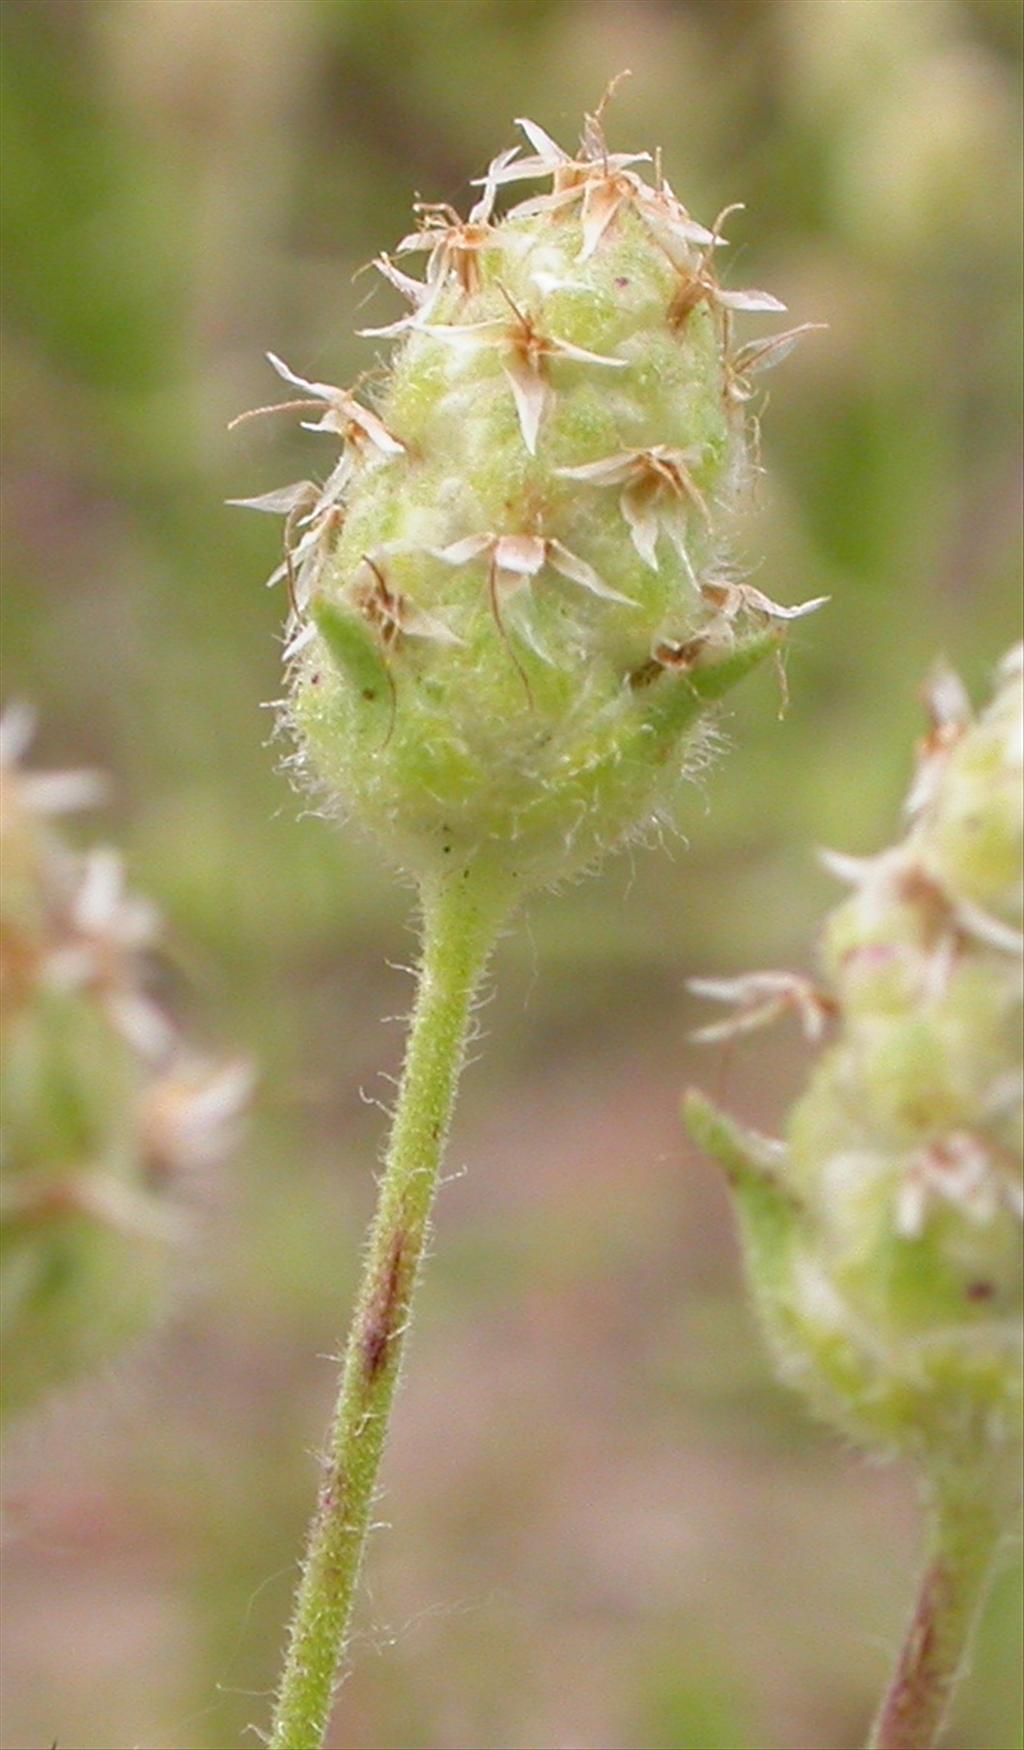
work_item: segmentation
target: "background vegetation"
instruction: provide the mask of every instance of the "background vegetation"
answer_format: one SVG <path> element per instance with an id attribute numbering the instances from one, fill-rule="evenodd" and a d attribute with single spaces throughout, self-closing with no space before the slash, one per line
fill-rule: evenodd
<path id="1" fill-rule="evenodd" d="M 799 320 L 829 321 L 770 382 L 761 504 L 739 549 L 763 587 L 784 601 L 830 592 L 833 604 L 792 637 L 790 715 L 780 723 L 772 677 L 749 682 L 727 725 L 733 749 L 692 793 L 692 842 L 621 858 L 597 881 L 536 907 L 500 953 L 480 1058 L 468 1077 L 380 1510 L 353 1662 L 333 1726 L 336 1746 L 702 1750 L 857 1743 L 909 1600 L 918 1526 L 908 1481 L 842 1452 L 775 1385 L 743 1300 L 724 1189 L 681 1137 L 678 1092 L 695 1077 L 768 1131 L 803 1074 L 801 1046 L 786 1033 L 713 1056 L 689 1048 L 686 975 L 809 961 L 809 934 L 833 891 L 812 856 L 816 842 L 864 853 L 891 838 L 919 719 L 916 684 L 941 648 L 977 690 L 1016 631 L 1020 10 L 1015 0 L 258 0 L 5 0 L 7 464 L 5 686 L 41 708 L 40 762 L 106 767 L 118 794 L 99 826 L 124 842 L 134 882 L 161 902 L 172 942 L 161 976 L 194 1030 L 256 1059 L 262 1077 L 246 1146 L 210 1194 L 202 1246 L 183 1266 L 175 1322 L 129 1365 L 21 1431 L 7 1463 L 7 1745 L 226 1747 L 263 1722 L 292 1581 L 354 1271 L 400 1030 L 381 1021 L 408 1006 L 409 898 L 365 847 L 303 815 L 268 744 L 283 601 L 260 587 L 275 561 L 276 525 L 221 506 L 308 471 L 313 443 L 267 422 L 226 435 L 230 414 L 273 397 L 266 346 L 309 375 L 346 383 L 375 359 L 352 327 L 394 315 L 394 299 L 355 270 L 408 229 L 409 195 L 456 200 L 526 112 L 568 143 L 612 72 L 633 68 L 610 123 L 616 147 L 662 144 L 673 185 L 703 220 L 735 198 L 733 283 L 770 286 Z M 1020 1743 L 1018 1574 L 997 1583 L 953 1742 L 1011 1750 Z"/>

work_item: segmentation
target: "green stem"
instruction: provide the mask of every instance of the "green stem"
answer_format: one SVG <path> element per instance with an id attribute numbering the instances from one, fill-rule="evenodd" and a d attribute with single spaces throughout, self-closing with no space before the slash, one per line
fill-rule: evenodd
<path id="1" fill-rule="evenodd" d="M 1000 1536 L 1000 1517 L 996 1495 L 981 1477 L 943 1478 L 930 1492 L 931 1522 L 925 1569 L 911 1622 L 894 1673 L 871 1734 L 868 1750 L 933 1750 L 965 1662 L 972 1633 L 986 1593 Z"/>
<path id="2" fill-rule="evenodd" d="M 297 1597 L 269 1743 L 271 1750 L 318 1750 L 328 1725 L 336 1678 L 342 1658 L 411 1305 L 466 1041 L 471 1002 L 508 905 L 478 891 L 469 871 L 463 879 L 454 878 L 425 887 L 423 897 L 423 948 L 415 1007 L 387 1157 L 341 1375 L 340 1389 Z"/>

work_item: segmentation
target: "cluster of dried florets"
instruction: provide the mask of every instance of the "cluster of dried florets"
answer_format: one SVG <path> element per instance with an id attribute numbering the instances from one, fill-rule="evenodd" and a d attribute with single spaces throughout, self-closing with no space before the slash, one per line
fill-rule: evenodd
<path id="1" fill-rule="evenodd" d="M 281 409 L 310 411 L 309 428 L 341 437 L 342 458 L 321 487 L 308 480 L 244 503 L 285 516 L 285 560 L 274 574 L 291 589 L 289 722 L 299 742 L 297 761 L 419 875 L 475 865 L 525 889 L 587 864 L 672 801 L 705 709 L 778 641 L 785 621 L 819 604 L 787 609 L 727 573 L 721 529 L 747 471 L 746 401 L 754 372 L 783 356 L 799 330 L 743 347 L 733 341 L 735 312 L 783 309 L 768 293 L 724 290 L 714 267 L 723 236 L 693 221 L 656 165 L 652 183 L 639 173 L 649 154 L 608 152 L 599 111 L 571 156 L 531 122 L 520 123 L 531 151 L 505 150 L 490 164 L 467 220 L 445 205 L 419 205 L 418 228 L 374 264 L 411 307 L 397 322 L 363 332 L 398 340 L 374 409 L 349 392 L 299 377 L 273 355 L 270 363 L 302 396 Z M 538 178 L 551 188 L 496 217 L 499 191 Z M 424 255 L 424 278 L 412 278 L 396 262 Z"/>
<path id="2" fill-rule="evenodd" d="M 831 1419 L 870 1442 L 888 1442 L 938 1457 L 1014 1454 L 1020 1431 L 1021 1361 L 1022 1074 L 1021 1045 L 1024 764 L 1024 692 L 1019 648 L 1003 663 L 994 699 L 976 722 L 957 678 L 943 669 L 927 689 L 931 726 L 920 747 L 905 838 L 893 848 L 866 860 L 828 855 L 827 865 L 854 889 L 828 921 L 822 946 L 828 992 L 780 973 L 700 985 L 701 992 L 739 1004 L 734 1021 L 706 1030 L 705 1038 L 748 1029 L 789 1007 L 814 1039 L 833 1016 L 839 1029 L 791 1116 L 784 1145 L 741 1134 L 695 1100 L 694 1128 L 726 1161 L 738 1196 L 753 1282 L 783 1367 Z"/>
<path id="3" fill-rule="evenodd" d="M 120 859 L 107 848 L 74 854 L 56 830 L 57 817 L 96 801 L 106 787 L 88 772 L 33 773 L 20 765 L 33 726 L 26 710 L 11 709 L 0 727 L 0 842 L 5 870 L 0 937 L 4 1103 L 0 1221 L 3 1245 L 2 1290 L 6 1337 L 2 1398 L 5 1412 L 101 1363 L 156 1319 L 172 1287 L 174 1258 L 185 1232 L 197 1173 L 223 1155 L 249 1086 L 249 1071 L 239 1062 L 213 1064 L 189 1050 L 174 1024 L 145 987 L 145 954 L 155 940 L 158 917 L 149 903 L 125 893 Z"/>

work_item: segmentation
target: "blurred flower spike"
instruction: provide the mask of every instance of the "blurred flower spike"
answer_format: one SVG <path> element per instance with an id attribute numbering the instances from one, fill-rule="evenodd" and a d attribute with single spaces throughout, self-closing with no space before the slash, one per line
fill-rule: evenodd
<path id="1" fill-rule="evenodd" d="M 363 334 L 397 342 L 374 399 L 302 377 L 271 353 L 270 364 L 302 397 L 254 411 L 316 413 L 303 424 L 341 439 L 342 455 L 322 486 L 308 481 L 238 502 L 285 517 L 284 555 L 271 580 L 289 583 L 287 727 L 298 743 L 294 769 L 421 880 L 469 869 L 488 887 L 521 894 L 586 868 L 658 817 L 672 821 L 684 781 L 706 750 L 705 723 L 716 701 L 784 637 L 786 622 L 821 605 L 821 600 L 785 607 L 747 585 L 725 583 L 729 520 L 752 474 L 745 405 L 754 372 L 781 357 L 800 329 L 745 347 L 733 339 L 736 319 L 785 309 L 770 293 L 723 288 L 715 266 L 725 238 L 692 218 L 648 151 L 609 151 L 603 115 L 612 86 L 572 153 L 524 118 L 525 146 L 507 146 L 489 164 L 467 218 L 445 203 L 418 202 L 416 227 L 372 263 L 409 309 Z M 550 185 L 499 214 L 501 196 L 524 182 Z M 423 257 L 422 279 L 403 269 Z"/>
<path id="2" fill-rule="evenodd" d="M 737 1004 L 734 1020 L 701 1030 L 704 1040 L 721 1039 L 793 1009 L 815 1043 L 827 1019 L 836 1027 L 788 1121 L 784 1142 L 769 1149 L 693 1094 L 688 1103 L 691 1132 L 725 1166 L 737 1201 L 751 1282 L 782 1372 L 806 1393 L 823 1416 L 870 1446 L 911 1452 L 930 1476 L 980 1472 L 1003 1499 L 1019 1494 L 1021 1414 L 1022 1049 L 1021 1045 L 1024 768 L 1020 649 L 1000 666 L 994 697 L 977 720 L 952 671 L 937 669 L 925 691 L 930 727 L 919 748 L 904 840 L 879 856 L 855 859 L 828 854 L 827 864 L 852 890 L 825 924 L 822 949 L 825 995 L 803 979 L 772 973 L 694 984 L 696 992 Z"/>
<path id="3" fill-rule="evenodd" d="M 200 1202 L 201 1176 L 230 1150 L 251 1087 L 251 1069 L 241 1061 L 213 1063 L 192 1050 L 146 985 L 146 955 L 158 938 L 158 916 L 150 904 L 126 893 L 120 857 L 109 848 L 76 853 L 55 828 L 58 816 L 101 799 L 107 784 L 92 772 L 27 772 L 21 763 L 32 733 L 32 714 L 15 705 L 0 722 L 0 836 L 4 873 L 0 928 L 0 986 L 4 998 L 0 1047 L 5 1095 L 0 1178 L 2 1289 L 6 1334 L 2 1405 L 5 1416 L 108 1363 L 155 1324 L 172 1301 L 180 1254 Z"/>

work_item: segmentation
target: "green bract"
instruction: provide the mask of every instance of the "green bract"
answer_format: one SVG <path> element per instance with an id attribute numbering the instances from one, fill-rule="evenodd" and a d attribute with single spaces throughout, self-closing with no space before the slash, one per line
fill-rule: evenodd
<path id="1" fill-rule="evenodd" d="M 651 186 L 637 168 L 649 155 L 608 153 L 598 117 L 590 119 L 577 156 L 569 156 L 532 123 L 522 123 L 532 153 L 504 152 L 492 163 L 467 221 L 446 207 L 420 207 L 418 228 L 395 254 L 426 253 L 425 279 L 410 278 L 386 255 L 375 264 L 413 308 L 380 333 L 398 341 L 373 410 L 347 392 L 299 378 L 275 358 L 275 369 L 304 394 L 296 404 L 343 441 L 340 463 L 322 488 L 307 481 L 247 503 L 286 515 L 286 572 L 292 581 L 289 720 L 308 774 L 420 877 L 471 867 L 523 891 L 588 865 L 674 799 L 707 708 L 771 648 L 782 621 L 818 604 L 788 610 L 724 574 L 723 529 L 748 470 L 744 411 L 753 372 L 785 354 L 794 335 L 737 347 L 733 313 L 783 309 L 768 293 L 723 291 L 713 270 L 719 235 L 695 224 L 660 174 Z M 550 181 L 550 190 L 495 218 L 499 189 L 520 179 Z"/>
<path id="2" fill-rule="evenodd" d="M 976 723 L 953 676 L 940 673 L 930 690 L 932 720 L 909 801 L 910 826 L 901 844 L 872 859 L 828 858 L 854 890 L 825 926 L 823 954 L 829 993 L 771 973 L 705 990 L 742 1000 L 742 1026 L 792 1001 L 815 1033 L 834 1014 L 839 1028 L 791 1115 L 784 1145 L 744 1135 L 692 1096 L 693 1129 L 726 1163 L 737 1195 L 753 1285 L 784 1374 L 808 1393 L 824 1415 L 868 1443 L 906 1448 L 930 1462 L 974 1463 L 982 1453 L 1016 1471 L 1021 1409 L 1022 1201 L 1021 926 L 1022 892 L 1022 688 L 1020 651 L 1003 663 L 995 698 Z"/>

